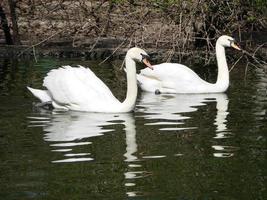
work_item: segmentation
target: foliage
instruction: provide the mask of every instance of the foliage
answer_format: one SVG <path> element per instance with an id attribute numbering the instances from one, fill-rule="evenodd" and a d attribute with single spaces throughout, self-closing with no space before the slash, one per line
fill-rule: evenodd
<path id="1" fill-rule="evenodd" d="M 238 36 L 240 41 L 248 37 L 250 32 L 266 30 L 266 0 L 232 0 L 220 1 L 198 0 L 150 0 L 146 1 L 128 0 L 99 0 L 95 1 L 83 0 L 63 0 L 59 1 L 41 0 L 17 1 L 17 11 L 19 31 L 22 39 L 30 44 L 36 44 L 43 40 L 68 41 L 75 47 L 80 46 L 84 46 L 89 39 L 96 39 L 95 44 L 89 46 L 93 49 L 101 38 L 115 38 L 123 41 L 128 40 L 121 45 L 123 46 L 136 45 L 148 48 L 165 48 L 170 49 L 170 57 L 173 52 L 181 51 L 184 52 L 197 48 L 204 48 L 209 51 L 213 50 L 215 41 L 221 34 L 226 34 Z"/>

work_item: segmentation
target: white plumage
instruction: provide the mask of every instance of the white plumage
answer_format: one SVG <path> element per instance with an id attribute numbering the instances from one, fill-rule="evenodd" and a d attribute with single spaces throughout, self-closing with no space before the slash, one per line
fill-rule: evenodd
<path id="1" fill-rule="evenodd" d="M 113 105 L 113 107 L 117 107 L 121 104 L 113 95 L 109 89 L 89 68 L 85 68 L 81 66 L 77 68 L 69 66 L 65 66 L 55 70 L 50 71 L 44 80 L 43 84 L 48 90 L 53 98 L 53 106 L 57 108 L 62 106 L 68 108 L 70 110 L 96 111 L 103 111 L 108 108 L 104 105 Z"/>
<path id="2" fill-rule="evenodd" d="M 234 43 L 234 39 L 228 36 L 221 36 L 216 43 L 216 55 L 218 66 L 218 73 L 217 82 L 213 84 L 205 81 L 200 78 L 196 73 L 189 68 L 184 65 L 180 64 L 172 63 L 164 63 L 152 66 L 154 70 L 143 69 L 137 76 L 138 83 L 142 90 L 150 92 L 171 93 L 215 93 L 222 92 L 226 91 L 229 85 L 229 73 L 226 60 L 225 53 L 225 47 L 232 47 L 240 50 L 240 48 Z"/>
<path id="3" fill-rule="evenodd" d="M 47 90 L 39 90 L 28 87 L 31 92 L 44 103 L 44 102 L 51 101 L 54 108 L 68 110 L 95 112 L 130 112 L 134 107 L 137 95 L 136 66 L 135 61 L 143 62 L 145 60 L 143 56 L 147 55 L 145 51 L 135 47 L 128 50 L 126 57 L 127 79 L 127 96 L 124 102 L 122 103 L 117 99 L 114 96 L 107 86 L 88 68 L 85 68 L 81 66 L 77 67 L 65 66 L 50 71 L 44 79 L 43 86 L 47 88 Z"/>
<path id="4" fill-rule="evenodd" d="M 163 64 L 153 65 L 153 71 L 148 69 L 143 69 L 140 74 L 136 75 L 140 86 L 144 91 L 153 92 L 158 89 L 162 93 L 201 93 L 205 88 L 212 87 L 213 84 L 207 82 L 203 80 L 193 71 L 189 68 L 181 64 L 171 63 L 161 63 Z"/>

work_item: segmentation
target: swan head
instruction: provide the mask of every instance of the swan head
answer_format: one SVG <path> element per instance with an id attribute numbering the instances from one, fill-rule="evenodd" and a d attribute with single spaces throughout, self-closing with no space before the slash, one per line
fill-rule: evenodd
<path id="1" fill-rule="evenodd" d="M 222 35 L 224 36 L 221 36 L 218 38 L 217 43 L 223 46 L 224 47 L 231 47 L 238 50 L 242 50 L 241 49 L 237 44 L 234 38 L 231 37 L 226 35 Z"/>
<path id="2" fill-rule="evenodd" d="M 137 47 L 134 47 L 130 49 L 127 52 L 126 57 L 128 57 L 137 62 L 143 63 L 144 64 L 151 69 L 153 69 L 153 68 L 148 59 L 149 59 L 149 55 L 142 49 Z"/>

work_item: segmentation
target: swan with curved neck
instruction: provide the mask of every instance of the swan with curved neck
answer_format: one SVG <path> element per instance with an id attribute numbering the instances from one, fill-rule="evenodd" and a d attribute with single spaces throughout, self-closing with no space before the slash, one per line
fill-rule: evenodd
<path id="1" fill-rule="evenodd" d="M 147 60 L 148 54 L 140 48 L 135 47 L 128 50 L 125 58 L 127 75 L 127 90 L 126 99 L 121 103 L 118 99 L 114 97 L 112 93 L 109 89 L 89 68 L 85 68 L 81 66 L 77 67 L 65 66 L 50 71 L 44 79 L 43 84 L 48 90 L 40 90 L 27 87 L 32 93 L 36 97 L 43 103 L 51 102 L 54 108 L 58 109 L 69 110 L 93 112 L 100 112 L 119 113 L 132 111 L 134 108 L 137 96 L 136 64 L 136 62 L 141 62 L 145 64 L 149 67 L 151 67 L 150 63 Z"/>
<path id="2" fill-rule="evenodd" d="M 225 92 L 229 85 L 229 72 L 226 59 L 225 52 L 225 47 L 232 47 L 238 50 L 242 50 L 235 44 L 235 40 L 231 37 L 225 35 L 220 37 L 219 37 L 216 43 L 216 55 L 218 67 L 218 74 L 216 83 L 211 83 L 207 82 L 202 79 L 193 71 L 189 68 L 181 64 L 173 63 L 164 63 L 152 66 L 154 70 L 143 69 L 137 76 L 138 83 L 142 90 L 149 92 L 162 93 L 214 93 Z"/>

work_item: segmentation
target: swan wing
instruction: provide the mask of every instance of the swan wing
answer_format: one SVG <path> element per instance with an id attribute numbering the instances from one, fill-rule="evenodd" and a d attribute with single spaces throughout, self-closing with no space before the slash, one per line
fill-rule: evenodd
<path id="1" fill-rule="evenodd" d="M 121 104 L 113 95 L 109 89 L 89 68 L 85 68 L 81 66 L 78 67 L 64 66 L 57 69 L 51 70 L 45 78 L 43 84 L 48 90 L 52 97 L 54 105 L 60 105 L 58 106 L 73 110 L 87 111 L 98 112 L 104 112 Z"/>
<path id="2" fill-rule="evenodd" d="M 160 80 L 161 81 L 165 81 L 169 80 L 182 82 L 180 81 L 192 81 L 192 79 L 203 80 L 199 78 L 199 77 L 194 71 L 184 65 L 180 64 L 172 63 L 161 63 L 163 64 L 155 65 L 153 67 L 154 70 L 151 70 L 147 68 L 143 69 L 140 74 L 144 76 L 145 76 Z"/>
<path id="3" fill-rule="evenodd" d="M 29 87 L 27 87 L 28 90 L 43 103 L 47 102 L 52 101 L 51 97 L 49 93 L 49 91 L 45 90 L 36 89 Z"/>
<path id="4" fill-rule="evenodd" d="M 175 63 L 164 63 L 153 66 L 154 70 L 151 70 L 147 68 L 141 70 L 138 80 L 142 88 L 149 88 L 153 92 L 157 89 L 164 90 L 164 92 L 173 93 L 192 93 L 199 92 L 204 85 L 206 86 L 210 84 L 203 80 L 192 70 L 184 65 Z M 152 87 L 158 87 L 153 89 Z M 145 89 L 146 91 L 150 90 Z"/>

